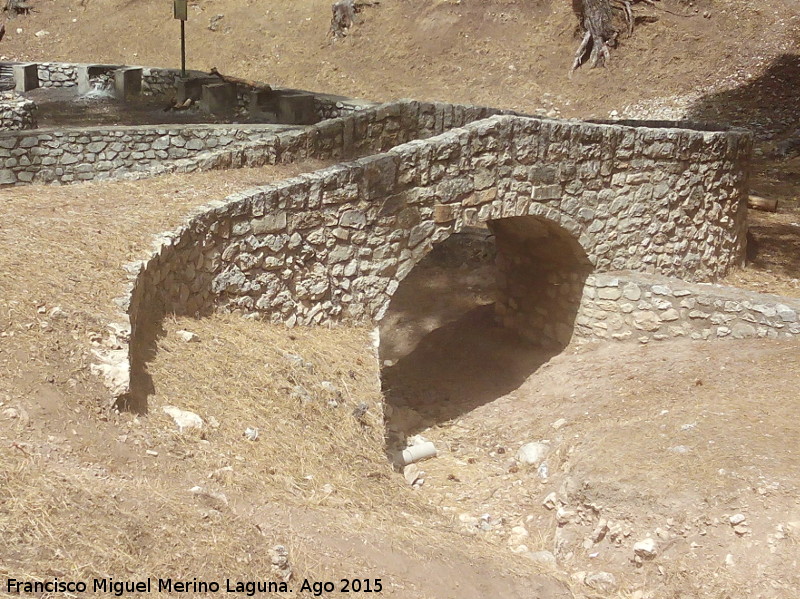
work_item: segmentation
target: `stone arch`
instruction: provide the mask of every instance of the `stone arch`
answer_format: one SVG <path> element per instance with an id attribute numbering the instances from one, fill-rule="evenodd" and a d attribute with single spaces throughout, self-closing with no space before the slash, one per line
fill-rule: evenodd
<path id="1" fill-rule="evenodd" d="M 496 316 L 499 323 L 536 345 L 564 347 L 569 343 L 582 296 L 584 281 L 593 270 L 594 256 L 587 252 L 586 245 L 591 245 L 592 237 L 584 234 L 582 227 L 569 217 L 554 209 L 539 205 L 531 205 L 527 214 L 489 219 L 471 224 L 487 227 L 495 239 L 496 255 L 497 295 L 495 299 Z M 452 227 L 439 230 L 438 234 L 430 239 L 411 265 L 400 271 L 387 288 L 384 303 L 376 312 L 373 320 L 380 322 L 386 313 L 397 290 L 416 265 L 420 263 L 437 247 L 464 230 L 467 225 L 460 218 Z"/>
<path id="2" fill-rule="evenodd" d="M 569 344 L 574 332 L 587 277 L 594 268 L 579 240 L 580 227 L 564 228 L 557 213 L 546 210 L 552 218 L 538 215 L 507 216 L 488 220 L 480 226 L 455 226 L 440 236 L 404 275 L 386 304 L 385 317 L 379 321 L 380 341 L 381 381 L 388 409 L 389 447 L 402 446 L 407 436 L 418 432 L 417 419 L 428 423 L 450 420 L 515 390 L 535 371 Z"/>

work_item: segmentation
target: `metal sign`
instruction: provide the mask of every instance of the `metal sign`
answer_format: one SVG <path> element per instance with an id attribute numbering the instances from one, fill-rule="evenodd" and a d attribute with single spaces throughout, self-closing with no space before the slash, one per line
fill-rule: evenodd
<path id="1" fill-rule="evenodd" d="M 174 0 L 174 18 L 183 21 L 188 21 L 188 0 Z"/>

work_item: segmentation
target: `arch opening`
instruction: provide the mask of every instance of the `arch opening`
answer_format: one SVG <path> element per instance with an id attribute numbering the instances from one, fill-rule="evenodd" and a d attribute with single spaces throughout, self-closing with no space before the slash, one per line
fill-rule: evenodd
<path id="1" fill-rule="evenodd" d="M 407 438 L 436 425 L 451 420 L 518 389 L 541 366 L 564 349 L 571 340 L 585 282 L 593 267 L 582 247 L 572 235 L 557 224 L 542 217 L 528 216 L 492 220 L 485 227 L 465 228 L 436 245 L 400 283 L 380 324 L 381 381 L 387 405 L 388 452 L 404 446 Z"/>

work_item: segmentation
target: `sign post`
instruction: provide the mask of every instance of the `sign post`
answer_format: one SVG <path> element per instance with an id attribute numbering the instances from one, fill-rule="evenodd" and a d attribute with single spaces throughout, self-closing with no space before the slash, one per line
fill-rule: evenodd
<path id="1" fill-rule="evenodd" d="M 180 20 L 181 26 L 181 77 L 186 78 L 186 62 L 185 39 L 185 23 L 188 18 L 188 0 L 174 0 L 174 18 Z"/>

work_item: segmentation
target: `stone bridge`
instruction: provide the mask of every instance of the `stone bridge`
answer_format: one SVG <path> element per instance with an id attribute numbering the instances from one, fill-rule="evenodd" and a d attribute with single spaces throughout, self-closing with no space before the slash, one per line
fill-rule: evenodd
<path id="1" fill-rule="evenodd" d="M 160 319 L 167 313 L 201 316 L 220 310 L 262 316 L 287 326 L 380 321 L 401 281 L 434 246 L 465 227 L 486 226 L 494 233 L 497 248 L 498 316 L 502 323 L 537 343 L 565 346 L 573 337 L 647 340 L 675 337 L 771 337 L 800 335 L 800 302 L 708 285 L 744 260 L 747 177 L 752 138 L 742 131 L 702 131 L 671 123 L 589 123 L 538 119 L 480 108 L 402 101 L 178 161 L 168 169 L 182 171 L 259 165 L 310 158 L 354 160 L 276 184 L 212 201 L 196 210 L 179 229 L 160 236 L 152 254 L 127 266 L 130 292 L 118 302 L 125 311 L 124 320 L 112 327 L 123 346 L 109 353 L 101 367 L 117 401 L 142 410 L 151 388 L 145 362 L 153 348 Z"/>

